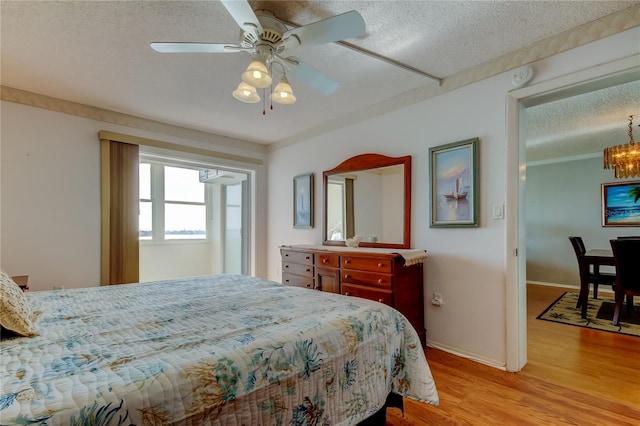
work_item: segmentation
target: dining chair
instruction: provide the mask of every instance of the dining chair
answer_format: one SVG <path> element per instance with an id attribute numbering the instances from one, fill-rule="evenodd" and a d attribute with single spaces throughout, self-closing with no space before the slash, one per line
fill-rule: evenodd
<path id="1" fill-rule="evenodd" d="M 591 265 L 585 265 L 585 261 L 584 257 L 586 250 L 584 243 L 581 237 L 577 236 L 570 236 L 569 239 L 575 252 L 580 271 L 583 267 L 589 270 L 588 281 L 584 283 L 581 276 L 581 294 L 589 294 L 589 283 L 593 284 L 593 291 L 594 299 L 598 299 L 598 285 L 609 285 L 613 286 L 616 278 L 615 274 L 609 273 L 600 273 L 598 264 L 591 268 Z M 581 298 L 579 297 L 575 308 L 580 308 L 582 304 Z M 586 295 L 585 300 L 589 297 Z M 586 285 L 586 289 L 582 287 Z"/>
<path id="2" fill-rule="evenodd" d="M 612 239 L 610 242 L 613 252 L 616 269 L 616 278 L 614 286 L 615 298 L 615 308 L 613 318 L 613 325 L 618 325 L 622 306 L 625 295 L 627 296 L 627 307 L 629 311 L 633 311 L 633 296 L 640 296 L 640 239 Z"/>

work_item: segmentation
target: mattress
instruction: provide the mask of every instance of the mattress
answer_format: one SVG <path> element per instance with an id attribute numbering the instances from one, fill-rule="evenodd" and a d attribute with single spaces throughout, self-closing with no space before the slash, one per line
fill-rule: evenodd
<path id="1" fill-rule="evenodd" d="M 126 285 L 25 293 L 32 308 L 37 314 L 38 337 L 3 338 L 1 343 L 0 424 L 93 425 L 354 425 L 380 410 L 390 392 L 437 406 L 438 398 L 436 388 L 416 332 L 400 312 L 378 302 L 289 286 L 241 275 L 215 275 Z"/>

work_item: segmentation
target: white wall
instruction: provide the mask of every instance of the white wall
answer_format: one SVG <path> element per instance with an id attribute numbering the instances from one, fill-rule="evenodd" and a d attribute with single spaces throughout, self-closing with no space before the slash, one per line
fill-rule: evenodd
<path id="1" fill-rule="evenodd" d="M 44 290 L 59 286 L 67 288 L 97 286 L 100 280 L 100 146 L 97 133 L 100 129 L 255 158 L 264 158 L 264 153 L 230 148 L 121 126 L 19 104 L 3 101 L 1 105 L 1 191 L 2 207 L 0 228 L 1 268 L 12 275 L 29 275 L 29 285 L 34 290 Z M 256 170 L 257 196 L 252 201 L 258 212 L 264 212 L 266 191 L 266 166 Z M 264 232 L 264 214 L 260 213 L 254 222 L 257 253 L 262 253 L 266 236 Z M 257 276 L 265 275 L 261 257 L 253 265 Z"/>
<path id="2" fill-rule="evenodd" d="M 292 176 L 313 171 L 318 175 L 354 155 L 371 152 L 394 156 L 412 155 L 412 247 L 427 249 L 430 254 L 425 266 L 425 311 L 428 343 L 497 366 L 506 366 L 506 286 L 518 286 L 517 282 L 506 282 L 507 258 L 505 221 L 491 219 L 492 205 L 505 203 L 506 194 L 506 95 L 512 88 L 511 73 L 507 72 L 424 101 L 418 104 L 339 129 L 272 152 L 269 157 L 269 188 L 291 188 Z M 428 148 L 469 138 L 479 137 L 479 228 L 429 228 Z M 547 80 L 638 52 L 638 30 L 634 29 L 532 64 L 537 74 L 533 83 Z M 281 276 L 281 261 L 278 246 L 285 244 L 322 244 L 321 225 L 309 230 L 293 230 L 290 215 L 282 214 L 292 209 L 291 190 L 270 191 L 268 206 L 268 277 L 278 281 Z M 315 189 L 318 223 L 322 222 L 322 182 L 318 178 Z M 435 291 L 444 294 L 444 305 L 436 308 L 427 302 Z"/>
<path id="3" fill-rule="evenodd" d="M 310 171 L 320 175 L 323 170 L 331 169 L 350 156 L 370 152 L 393 156 L 412 155 L 412 246 L 429 250 L 430 256 L 426 265 L 426 298 L 436 291 L 444 294 L 444 305 L 436 309 L 426 303 L 429 340 L 464 349 L 499 363 L 504 359 L 504 333 L 492 333 L 486 331 L 504 328 L 504 310 L 487 308 L 504 304 L 504 223 L 490 220 L 491 203 L 504 201 L 504 123 L 505 109 L 504 94 L 511 84 L 508 76 L 499 76 L 404 109 L 327 134 L 271 153 L 269 161 L 269 188 L 290 188 L 292 176 Z M 429 229 L 428 198 L 428 147 L 476 137 L 480 137 L 480 227 L 476 229 Z M 281 268 L 279 252 L 273 249 L 279 245 L 303 243 L 322 244 L 321 225 L 309 230 L 293 230 L 290 217 L 275 212 L 292 208 L 291 190 L 269 193 L 269 252 L 268 277 L 280 281 Z M 318 179 L 316 183 L 316 206 L 322 206 L 322 182 Z M 323 214 L 320 210 L 316 212 L 320 222 Z"/>
<path id="4" fill-rule="evenodd" d="M 579 275 L 577 261 L 572 247 L 568 239 L 569 236 L 581 236 L 587 248 L 610 248 L 609 240 L 622 235 L 640 235 L 640 227 L 602 227 L 601 183 L 624 182 L 613 178 L 613 171 L 603 169 L 601 157 L 541 165 L 527 166 L 526 216 L 527 236 L 527 280 L 534 281 L 579 286 Z"/>
<path id="5" fill-rule="evenodd" d="M 218 270 L 212 260 L 213 252 L 213 245 L 209 242 L 200 242 L 189 241 L 185 242 L 174 242 L 159 244 L 141 242 L 139 252 L 140 282 L 177 278 L 189 276 L 216 274 Z"/>

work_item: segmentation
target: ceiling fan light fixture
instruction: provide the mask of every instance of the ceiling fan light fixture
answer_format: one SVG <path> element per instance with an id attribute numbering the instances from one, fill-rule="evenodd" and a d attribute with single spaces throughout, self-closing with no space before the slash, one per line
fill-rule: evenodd
<path id="1" fill-rule="evenodd" d="M 272 83 L 272 79 L 266 66 L 265 63 L 258 59 L 254 59 L 250 64 L 242 75 L 242 80 L 247 83 L 257 88 L 264 88 L 269 87 Z"/>
<path id="2" fill-rule="evenodd" d="M 232 93 L 234 98 L 242 102 L 249 103 L 256 103 L 260 101 L 260 98 L 257 92 L 255 87 L 250 85 L 243 81 L 238 86 L 234 92 Z"/>
<path id="3" fill-rule="evenodd" d="M 297 99 L 293 93 L 293 90 L 286 77 L 284 74 L 280 82 L 276 86 L 271 96 L 272 101 L 281 104 L 291 104 L 295 103 Z"/>

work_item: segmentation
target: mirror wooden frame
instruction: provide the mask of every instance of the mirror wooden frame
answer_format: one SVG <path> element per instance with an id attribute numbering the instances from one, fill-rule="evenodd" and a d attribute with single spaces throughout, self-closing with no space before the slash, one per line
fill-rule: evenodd
<path id="1" fill-rule="evenodd" d="M 398 165 L 404 165 L 404 213 L 403 234 L 402 243 L 371 242 L 363 241 L 358 245 L 362 247 L 392 248 L 405 249 L 410 248 L 411 228 L 411 156 L 393 157 L 386 156 L 379 154 L 368 153 L 355 156 L 348 159 L 341 163 L 335 168 L 323 172 L 323 207 L 324 211 L 323 222 L 323 244 L 333 246 L 346 246 L 345 241 L 335 241 L 327 239 L 327 208 L 328 180 L 331 175 L 365 170 Z"/>

